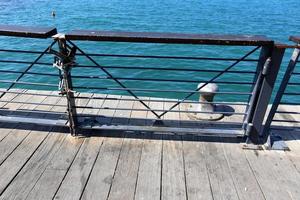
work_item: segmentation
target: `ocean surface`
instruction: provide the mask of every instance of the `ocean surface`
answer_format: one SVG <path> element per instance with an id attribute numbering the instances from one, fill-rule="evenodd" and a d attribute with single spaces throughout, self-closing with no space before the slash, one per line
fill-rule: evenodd
<path id="1" fill-rule="evenodd" d="M 39 26 L 52 26 L 57 27 L 58 31 L 64 33 L 74 29 L 130 31 L 170 32 L 181 33 L 246 34 L 265 35 L 277 41 L 287 43 L 289 35 L 300 35 L 299 0 L 270 0 L 266 1 L 256 0 L 249 1 L 243 0 L 213 0 L 209 1 L 191 0 L 151 0 L 130 1 L 126 0 L 89 0 L 83 1 L 75 0 L 71 1 L 67 0 L 63 1 L 55 0 L 48 1 L 36 0 L 0 0 L 0 24 Z M 227 58 L 240 58 L 245 54 L 253 49 L 253 47 L 227 47 L 184 45 L 147 44 L 96 42 L 74 42 L 87 53 L 115 54 L 148 55 L 189 56 Z M 127 87 L 139 89 L 192 90 L 196 88 L 198 83 L 211 79 L 219 73 L 181 71 L 137 70 L 111 69 L 107 69 L 114 77 L 151 79 L 155 78 L 166 79 L 177 79 L 183 81 L 171 82 L 132 81 L 120 80 Z M 231 65 L 233 61 L 174 60 L 170 59 L 145 59 L 109 57 L 96 57 L 95 60 L 102 66 L 124 66 L 168 68 L 203 69 L 210 69 L 221 70 Z M 254 73 L 227 73 L 218 78 L 220 92 L 238 92 L 242 94 L 219 94 L 216 98 L 223 101 L 247 101 Z M 0 49 L 17 49 L 43 51 L 51 43 L 51 39 L 45 40 L 0 37 Z M 109 92 L 94 88 L 116 88 L 120 87 L 113 80 L 105 79 L 74 79 L 74 85 L 81 87 L 86 86 L 90 89 L 77 89 L 78 91 Z M 15 54 L 0 51 L 0 60 L 32 61 L 39 55 Z M 26 75 L 20 80 L 27 82 L 58 84 L 59 78 L 53 77 Z M 138 95 L 177 98 L 184 98 L 188 93 L 133 91 Z M 99 69 L 91 68 L 77 68 L 73 70 L 73 75 L 97 75 L 103 78 L 107 75 Z M 0 70 L 25 70 L 28 65 L 4 62 L 0 62 Z M 257 63 L 251 62 L 241 62 L 231 70 L 254 72 Z M 36 65 L 29 71 L 36 72 L 58 73 L 57 69 L 49 65 Z M 15 80 L 20 74 L 1 73 L 0 79 L 2 88 L 11 85 L 4 80 Z M 287 50 L 279 77 L 281 78 L 292 51 Z M 87 58 L 81 56 L 76 59 L 79 64 L 88 66 L 93 65 Z M 52 57 L 47 55 L 39 61 L 50 63 L 54 61 Z M 108 93 L 121 94 L 126 94 L 126 92 L 115 89 Z M 248 57 L 253 60 L 258 56 L 258 52 Z M 42 89 L 57 89 L 57 87 L 38 87 Z M 29 85 L 25 86 L 16 85 L 13 87 L 20 87 L 33 88 Z M 235 82 L 242 83 L 225 84 L 221 82 Z M 296 97 L 289 97 L 289 101 L 294 101 Z M 55 12 L 56 16 L 52 18 L 51 11 Z M 195 82 L 184 82 L 184 80 L 192 80 Z M 291 92 L 297 88 L 289 88 Z M 197 95 L 191 97 L 196 99 Z"/>

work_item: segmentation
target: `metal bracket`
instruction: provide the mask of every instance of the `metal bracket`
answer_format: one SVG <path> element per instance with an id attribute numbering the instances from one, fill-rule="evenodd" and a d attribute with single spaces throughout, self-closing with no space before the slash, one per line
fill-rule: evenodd
<path id="1" fill-rule="evenodd" d="M 267 59 L 264 64 L 262 71 L 262 75 L 266 76 L 269 72 L 271 64 L 271 58 L 270 57 L 268 58 Z"/>
<path id="2" fill-rule="evenodd" d="M 270 134 L 268 137 L 267 141 L 264 145 L 267 150 L 277 150 L 286 151 L 290 151 L 289 147 L 287 145 L 284 140 L 283 140 L 281 136 L 277 135 Z"/>
<path id="3" fill-rule="evenodd" d="M 253 124 L 252 123 L 248 123 L 246 127 L 245 134 L 247 136 L 249 136 L 251 133 L 253 129 Z"/>

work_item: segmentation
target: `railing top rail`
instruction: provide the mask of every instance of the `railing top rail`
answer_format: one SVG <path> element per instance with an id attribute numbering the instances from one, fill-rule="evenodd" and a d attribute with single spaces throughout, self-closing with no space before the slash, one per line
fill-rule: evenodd
<path id="1" fill-rule="evenodd" d="M 162 43 L 185 44 L 196 44 L 219 45 L 233 45 L 250 46 L 254 46 L 273 45 L 274 41 L 264 36 L 260 35 L 226 35 L 204 34 L 194 34 L 172 33 L 144 32 L 127 32 L 105 31 L 79 30 L 73 30 L 65 35 L 66 39 L 73 40 L 103 41 L 120 42 L 128 42 L 151 43 Z"/>
<path id="2" fill-rule="evenodd" d="M 0 25 L 0 36 L 8 36 L 21 37 L 40 38 L 48 38 L 56 34 L 57 34 L 57 29 L 52 27 L 35 27 L 25 26 L 7 25 Z"/>
<path id="3" fill-rule="evenodd" d="M 295 42 L 296 43 L 300 43 L 300 36 L 290 36 L 289 40 Z"/>

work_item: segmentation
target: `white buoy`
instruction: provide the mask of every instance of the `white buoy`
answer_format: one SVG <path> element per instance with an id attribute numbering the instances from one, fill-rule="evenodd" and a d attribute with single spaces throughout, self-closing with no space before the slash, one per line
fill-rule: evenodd
<path id="1" fill-rule="evenodd" d="M 199 99 L 199 103 L 201 104 L 190 104 L 188 109 L 189 111 L 193 111 L 193 113 L 188 114 L 190 118 L 196 119 L 199 120 L 217 120 L 222 119 L 224 115 L 219 113 L 215 113 L 216 111 L 215 109 L 216 107 L 213 102 L 216 92 L 218 92 L 218 88 L 217 84 L 213 83 L 207 83 L 209 84 L 203 83 L 199 83 L 198 86 L 200 94 Z M 196 112 L 194 111 L 198 112 L 200 113 L 194 113 Z"/>

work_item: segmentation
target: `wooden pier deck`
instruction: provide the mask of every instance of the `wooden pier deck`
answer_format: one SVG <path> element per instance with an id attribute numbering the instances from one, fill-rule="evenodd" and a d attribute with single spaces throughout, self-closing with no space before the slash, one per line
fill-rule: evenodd
<path id="1" fill-rule="evenodd" d="M 73 137 L 59 128 L 30 125 L 0 123 L 0 199 L 39 199 L 43 200 L 48 199 L 72 200 L 83 199 L 144 199 L 181 199 L 252 199 L 256 200 L 261 199 L 279 200 L 284 199 L 300 199 L 300 132 L 296 130 L 281 130 L 281 133 L 291 150 L 286 152 L 261 150 L 243 150 L 240 143 L 231 139 L 216 138 L 213 140 L 185 135 L 144 134 L 136 135 L 129 133 L 115 132 L 116 137 L 105 136 L 106 130 L 98 136 L 86 137 Z M 18 103 L 21 101 L 46 104 L 55 103 L 59 105 L 65 105 L 66 101 L 62 98 L 53 97 L 11 94 L 7 93 L 1 98 L 8 103 L 1 102 L 0 107 L 8 112 L 26 111 L 30 110 L 63 112 L 66 108 L 62 106 L 49 106 Z M 132 117 L 151 117 L 150 112 L 135 111 L 93 110 L 89 111 L 82 109 L 77 112 L 96 112 L 101 115 L 103 111 L 117 124 L 120 116 L 130 121 Z M 97 103 L 103 106 L 111 106 L 115 101 L 92 101 L 82 100 L 80 104 L 85 105 Z M 183 115 L 169 113 L 167 117 L 174 118 L 180 121 Z M 131 108 L 138 105 L 131 102 L 121 104 Z M 47 114 L 39 114 L 42 119 Z M 27 115 L 34 115 L 34 113 L 23 113 Z M 157 102 L 157 106 L 164 106 Z M 40 95 L 45 91 L 39 91 Z"/>

